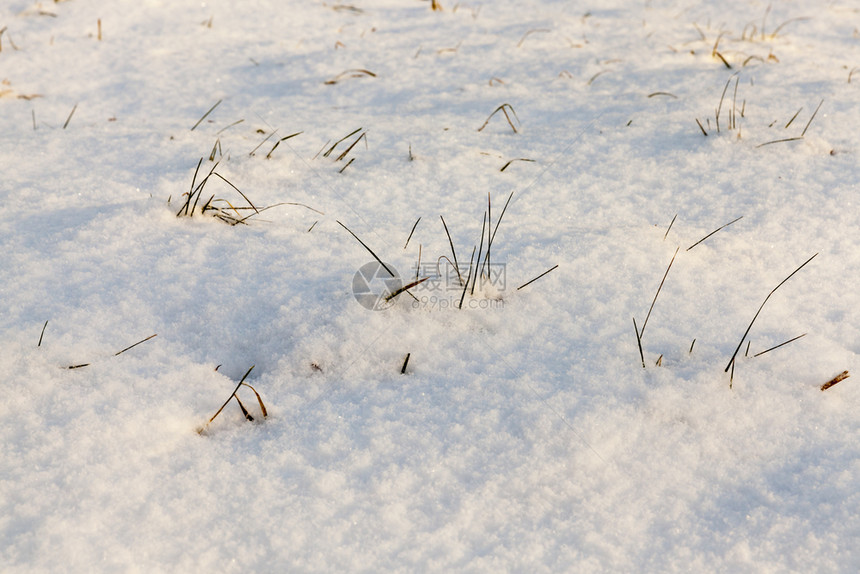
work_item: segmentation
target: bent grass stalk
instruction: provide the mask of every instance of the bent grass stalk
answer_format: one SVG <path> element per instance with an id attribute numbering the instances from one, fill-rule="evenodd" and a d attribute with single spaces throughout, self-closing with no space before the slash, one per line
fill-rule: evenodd
<path id="1" fill-rule="evenodd" d="M 749 324 L 740 340 L 736 349 L 732 355 L 725 369 L 726 372 L 733 368 L 738 354 L 752 327 L 763 308 L 772 295 L 793 276 L 816 257 L 819 253 L 816 253 L 797 268 L 777 285 L 774 289 L 769 292 L 760 306 Z"/>

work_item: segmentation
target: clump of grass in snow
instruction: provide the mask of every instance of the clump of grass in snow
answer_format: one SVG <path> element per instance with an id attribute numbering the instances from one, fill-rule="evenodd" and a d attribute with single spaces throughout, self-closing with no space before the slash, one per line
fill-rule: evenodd
<path id="1" fill-rule="evenodd" d="M 735 72 L 727 80 L 722 91 L 714 116 L 716 133 L 721 133 L 724 127 L 728 132 L 736 132 L 737 138 L 741 140 L 742 134 L 739 119 L 745 117 L 745 110 L 746 100 L 742 100 L 738 106 L 739 72 Z M 815 118 L 823 103 L 823 98 L 812 114 L 799 135 L 777 138 L 759 144 L 754 147 L 759 148 L 775 144 L 803 140 L 807 131 Z M 801 107 L 795 114 L 791 116 L 784 126 L 786 130 L 794 123 L 803 108 Z M 694 119 L 703 136 L 707 137 L 709 133 L 698 117 Z M 731 97 L 731 106 L 726 105 L 726 97 L 733 80 L 734 84 Z M 772 127 L 779 122 L 774 121 L 767 127 Z M 724 114 L 726 122 L 721 124 Z M 710 118 L 707 123 L 710 130 Z M 723 113 L 724 105 L 726 111 Z"/>
<path id="2" fill-rule="evenodd" d="M 260 395 L 253 386 L 244 382 L 247 377 L 253 369 L 255 365 L 252 365 L 239 382 L 232 393 L 212 417 L 208 420 L 206 424 L 197 429 L 198 434 L 205 434 L 209 426 L 214 420 L 223 410 L 231 400 L 235 399 L 240 408 L 243 415 L 248 422 L 253 422 L 255 419 L 241 401 L 237 393 L 242 386 L 250 388 L 256 396 L 261 413 L 263 418 L 267 418 L 268 413 Z"/>
<path id="3" fill-rule="evenodd" d="M 477 131 L 481 132 L 489 123 L 493 116 L 499 112 L 502 113 L 515 134 L 519 132 L 511 119 L 512 114 L 515 119 L 516 119 L 518 124 L 520 123 L 516 113 L 512 106 L 507 103 L 503 103 L 494 110 L 488 117 L 483 124 Z M 511 111 L 511 115 L 510 116 L 507 111 Z"/>
<path id="4" fill-rule="evenodd" d="M 224 198 L 218 198 L 212 193 L 199 210 L 200 215 L 209 215 L 231 225 L 246 224 L 249 218 L 269 209 L 280 206 L 291 205 L 302 207 L 320 214 L 324 213 L 304 204 L 295 202 L 282 202 L 265 207 L 259 208 L 235 185 L 222 175 L 215 171 L 220 163 L 220 160 L 214 163 L 209 172 L 198 184 L 196 180 L 204 158 L 200 158 L 194 173 L 190 190 L 184 194 L 185 200 L 176 214 L 177 217 L 192 217 L 198 212 L 197 207 L 202 197 L 203 191 L 206 185 L 213 176 L 221 180 L 237 193 L 248 205 L 243 205 Z M 246 215 L 242 212 L 251 212 Z"/>

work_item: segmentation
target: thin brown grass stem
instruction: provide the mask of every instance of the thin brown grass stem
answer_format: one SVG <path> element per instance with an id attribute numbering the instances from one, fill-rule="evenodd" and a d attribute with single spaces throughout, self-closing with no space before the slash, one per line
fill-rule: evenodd
<path id="1" fill-rule="evenodd" d="M 786 124 L 783 129 L 786 129 L 792 124 L 799 114 L 803 109 L 803 107 L 802 107 L 798 109 L 798 110 L 791 118 Z"/>
<path id="2" fill-rule="evenodd" d="M 694 247 L 703 242 L 710 237 L 726 227 L 729 226 L 743 218 L 743 216 L 741 216 L 727 223 L 713 231 L 686 249 L 686 252 L 690 250 Z"/>
<path id="3" fill-rule="evenodd" d="M 267 418 L 268 414 L 267 410 L 264 404 L 260 395 L 252 385 L 246 383 L 242 383 L 242 385 L 247 387 L 251 389 L 254 393 L 258 401 L 259 406 L 264 418 Z"/>
<path id="4" fill-rule="evenodd" d="M 153 334 L 140 341 L 129 346 L 114 354 L 116 355 L 113 356 L 117 356 L 143 343 L 152 339 L 157 336 L 157 334 Z"/>
<path id="5" fill-rule="evenodd" d="M 37 347 L 40 347 L 42 342 L 43 338 L 48 322 L 48 320 L 46 320 L 41 331 Z"/>
<path id="6" fill-rule="evenodd" d="M 779 139 L 770 141 L 757 145 L 756 148 L 760 148 L 769 145 L 779 143 L 790 142 L 795 141 L 799 141 L 804 138 L 800 135 L 799 137 L 795 137 Z"/>
<path id="7" fill-rule="evenodd" d="M 805 336 L 806 336 L 806 333 L 795 337 L 777 345 L 753 355 L 753 359 L 754 358 L 767 353 L 788 344 Z"/>
<path id="8" fill-rule="evenodd" d="M 460 283 L 463 284 L 462 277 L 460 273 L 456 254 L 453 242 L 446 223 L 443 216 L 440 215 L 449 243 L 452 253 L 454 260 L 454 266 Z"/>
<path id="9" fill-rule="evenodd" d="M 528 285 L 536 281 L 549 273 L 559 267 L 557 263 L 556 265 L 547 270 L 536 277 L 528 281 L 522 285 L 517 288 L 517 290 L 521 290 Z"/>
<path id="10" fill-rule="evenodd" d="M 720 133 L 720 124 L 719 122 L 720 118 L 721 110 L 726 93 L 731 81 L 737 74 L 736 72 L 730 76 L 725 85 L 717 108 L 715 116 L 717 129 L 717 132 Z"/>
<path id="11" fill-rule="evenodd" d="M 663 240 L 665 241 L 666 237 L 667 239 L 668 234 L 672 227 L 676 219 L 678 214 L 676 213 L 673 217 L 671 221 L 669 226 L 665 232 Z"/>
<path id="12" fill-rule="evenodd" d="M 478 253 L 477 262 L 480 263 L 482 253 L 487 222 L 487 214 L 485 211 L 483 218 L 482 224 L 481 239 L 479 245 Z M 475 274 L 475 278 L 472 284 L 471 295 L 474 295 L 475 286 L 478 282 L 478 278 L 481 273 L 481 269 L 480 265 L 476 265 Z"/>
<path id="13" fill-rule="evenodd" d="M 653 299 L 642 328 L 639 334 L 640 339 L 644 334 L 644 330 L 646 327 L 651 313 L 668 274 L 680 248 L 676 248 L 676 251 L 673 256 L 659 285 L 656 293 L 654 299 Z"/>
<path id="14" fill-rule="evenodd" d="M 411 230 L 409 234 L 403 249 L 405 250 L 407 247 L 417 227 L 417 226 L 421 219 L 421 217 L 419 217 L 416 221 Z"/>
<path id="15" fill-rule="evenodd" d="M 487 247 L 486 258 L 487 272 L 490 273 L 491 262 L 490 258 L 491 254 L 491 249 L 495 239 L 496 233 L 504 215 L 509 204 L 513 196 L 514 192 L 512 191 L 505 203 L 492 233 L 489 237 Z M 488 221 L 492 221 L 489 218 Z"/>
<path id="16" fill-rule="evenodd" d="M 640 332 L 637 325 L 634 316 L 633 320 L 634 328 L 636 335 L 637 343 L 641 361 L 643 369 L 647 368 L 646 367 L 644 359 L 644 355 L 641 343 L 641 337 Z"/>
<path id="17" fill-rule="evenodd" d="M 211 112 L 215 110 L 222 101 L 220 98 L 194 125 L 189 131 L 194 131 L 205 119 Z"/>
<path id="18" fill-rule="evenodd" d="M 801 137 L 804 137 L 806 132 L 814 119 L 816 116 L 819 110 L 824 102 L 823 98 L 819 104 L 816 108 L 805 127 L 801 134 Z"/>
<path id="19" fill-rule="evenodd" d="M 464 286 L 463 290 L 459 304 L 459 308 L 462 309 L 463 304 L 466 293 L 468 289 L 469 281 L 471 277 L 472 271 L 472 267 L 476 250 L 473 246 L 473 251 L 470 257 L 470 264 L 467 276 L 467 280 Z"/>
<path id="20" fill-rule="evenodd" d="M 373 257 L 389 274 L 392 278 L 396 276 L 392 270 L 354 233 L 342 223 L 338 219 L 336 222 L 353 236 Z"/>
<path id="21" fill-rule="evenodd" d="M 408 292 L 408 290 L 420 284 L 429 279 L 429 277 L 425 277 L 425 278 L 418 280 L 412 282 L 398 289 L 384 298 L 386 302 L 391 300 L 395 298 L 399 295 L 404 292 Z"/>
<path id="22" fill-rule="evenodd" d="M 62 129 L 66 129 L 70 122 L 77 108 L 78 104 L 76 103 L 72 109 L 64 124 Z"/>

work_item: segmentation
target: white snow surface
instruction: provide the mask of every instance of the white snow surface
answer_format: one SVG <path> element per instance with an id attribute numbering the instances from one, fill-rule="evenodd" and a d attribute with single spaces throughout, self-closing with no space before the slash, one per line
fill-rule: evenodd
<path id="1" fill-rule="evenodd" d="M 860 571 L 860 364 L 860 232 L 856 218 L 860 160 L 860 9 L 854 1 L 561 1 L 502 2 L 393 0 L 334 2 L 113 0 L 5 0 L 0 7 L 0 270 L 0 571 L 9 572 L 851 572 Z M 353 293 L 355 272 L 374 258 L 338 221 L 406 280 L 430 278 L 375 312 L 360 305 Z M 464 296 L 443 255 L 453 260 L 443 216 L 465 279 L 474 247 L 487 251 L 482 231 L 489 196 L 494 280 Z M 253 364 L 247 378 L 269 411 L 264 418 L 251 388 L 236 392 L 255 421 L 247 422 L 234 399 L 207 424 Z M 189 194 L 211 171 L 192 216 L 176 216 Z M 233 226 L 200 209 L 212 195 L 226 218 L 250 217 Z M 822 393 L 820 385 L 847 369 L 851 376 Z M 520 290 L 519 286 L 556 265 L 556 269 Z"/>

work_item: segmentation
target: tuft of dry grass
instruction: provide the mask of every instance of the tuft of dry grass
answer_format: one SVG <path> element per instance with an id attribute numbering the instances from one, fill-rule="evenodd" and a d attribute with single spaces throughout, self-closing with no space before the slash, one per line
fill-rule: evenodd
<path id="1" fill-rule="evenodd" d="M 500 112 L 502 113 L 515 134 L 519 132 L 511 119 L 511 115 L 516 119 L 518 124 L 520 123 L 516 113 L 512 106 L 507 103 L 503 103 L 494 110 L 487 118 L 481 127 L 476 130 L 480 132 L 487 126 L 494 115 Z M 508 113 L 510 110 L 510 116 Z"/>

